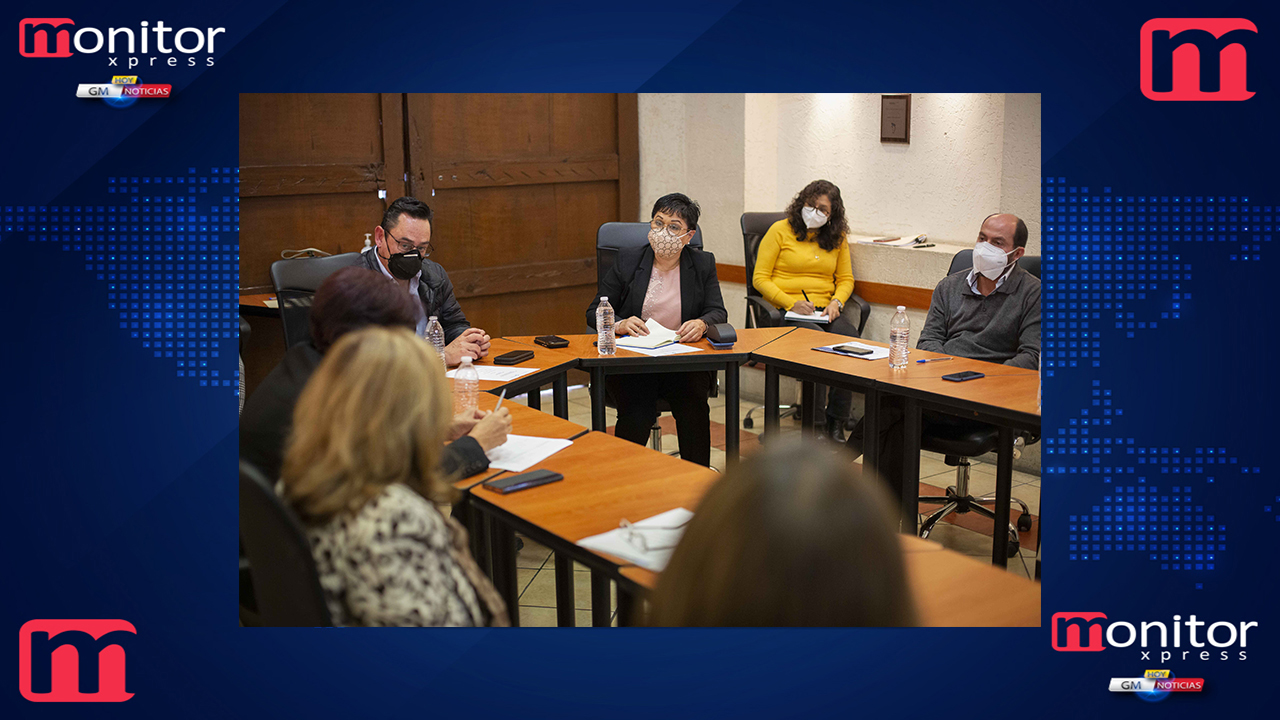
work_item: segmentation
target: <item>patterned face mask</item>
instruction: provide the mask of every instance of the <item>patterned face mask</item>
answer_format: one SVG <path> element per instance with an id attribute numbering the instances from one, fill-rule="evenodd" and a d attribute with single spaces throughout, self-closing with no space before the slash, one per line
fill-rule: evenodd
<path id="1" fill-rule="evenodd" d="M 677 235 L 666 228 L 661 230 L 651 229 L 647 239 L 657 258 L 668 259 L 678 256 L 683 249 L 684 245 L 682 238 L 689 233 Z"/>

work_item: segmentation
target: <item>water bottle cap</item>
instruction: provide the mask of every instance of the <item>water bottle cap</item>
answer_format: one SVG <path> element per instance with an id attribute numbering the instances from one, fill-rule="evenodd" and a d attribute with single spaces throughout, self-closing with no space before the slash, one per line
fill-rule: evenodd
<path id="1" fill-rule="evenodd" d="M 905 306 L 900 305 L 896 308 L 898 312 L 905 312 L 906 308 Z"/>
<path id="2" fill-rule="evenodd" d="M 604 302 L 608 301 L 608 297 L 606 296 L 601 296 L 601 301 Z"/>
<path id="3" fill-rule="evenodd" d="M 472 358 L 468 356 L 464 356 L 461 360 L 462 365 L 470 365 L 472 362 Z"/>
<path id="4" fill-rule="evenodd" d="M 433 316 L 429 316 L 429 321 L 436 321 L 438 318 L 438 316 L 432 315 Z"/>

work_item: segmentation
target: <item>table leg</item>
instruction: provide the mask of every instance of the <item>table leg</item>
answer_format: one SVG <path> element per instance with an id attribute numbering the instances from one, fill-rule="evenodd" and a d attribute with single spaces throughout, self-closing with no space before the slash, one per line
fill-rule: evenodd
<path id="1" fill-rule="evenodd" d="M 808 381 L 803 381 L 801 392 L 801 432 L 802 436 L 812 436 L 814 433 L 814 408 L 816 393 L 815 383 Z"/>
<path id="2" fill-rule="evenodd" d="M 767 436 L 778 432 L 780 419 L 779 401 L 780 387 L 780 374 L 776 366 L 765 364 L 764 410 L 764 421 L 763 434 Z"/>
<path id="3" fill-rule="evenodd" d="M 591 386 L 590 390 L 592 403 L 592 427 L 594 431 L 604 432 L 606 428 L 605 397 L 605 370 L 603 366 L 591 367 Z"/>
<path id="4" fill-rule="evenodd" d="M 608 576 L 594 569 L 591 573 L 591 588 L 592 622 L 593 627 L 611 627 L 612 614 L 611 599 L 611 582 Z"/>
<path id="5" fill-rule="evenodd" d="M 527 403 L 529 408 L 536 410 L 541 410 L 541 399 L 540 388 L 536 388 L 527 394 Z"/>
<path id="6" fill-rule="evenodd" d="M 880 417 L 880 392 L 873 387 L 865 391 L 864 396 L 863 439 L 862 449 L 863 457 L 863 468 L 875 471 L 879 466 L 880 435 L 879 431 Z"/>
<path id="7" fill-rule="evenodd" d="M 727 466 L 732 466 L 737 463 L 740 453 L 740 407 L 739 368 L 736 362 L 726 364 L 725 377 L 725 405 L 724 409 L 725 423 L 725 449 Z"/>
<path id="8" fill-rule="evenodd" d="M 637 619 L 634 615 L 639 603 L 635 597 L 630 593 L 625 591 L 621 584 L 619 584 L 618 591 L 618 627 L 632 627 Z"/>
<path id="9" fill-rule="evenodd" d="M 573 561 L 567 556 L 559 552 L 555 552 L 555 577 L 556 591 L 557 623 L 558 627 L 575 627 L 575 596 Z"/>
<path id="10" fill-rule="evenodd" d="M 562 373 L 553 380 L 553 411 L 556 416 L 568 420 L 567 373 Z"/>
<path id="11" fill-rule="evenodd" d="M 917 530 L 917 519 L 919 507 L 919 473 L 920 447 L 922 429 L 921 412 L 918 402 L 910 398 L 903 398 L 903 452 L 901 473 L 900 502 L 901 528 L 903 533 L 915 534 Z"/>
<path id="12" fill-rule="evenodd" d="M 1007 427 L 999 427 L 996 481 L 992 561 L 996 566 L 1005 567 L 1008 561 L 1007 553 L 1011 496 L 1012 467 L 1014 436 L 1014 431 Z"/>
<path id="13" fill-rule="evenodd" d="M 515 553 L 515 535 L 513 530 L 495 518 L 489 518 L 491 543 L 491 553 L 493 565 L 493 580 L 495 588 L 505 601 L 512 627 L 518 627 L 519 623 L 518 589 Z"/>

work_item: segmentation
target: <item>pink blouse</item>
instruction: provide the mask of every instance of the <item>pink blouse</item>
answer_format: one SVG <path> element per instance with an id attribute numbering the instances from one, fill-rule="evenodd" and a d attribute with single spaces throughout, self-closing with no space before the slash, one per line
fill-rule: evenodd
<path id="1" fill-rule="evenodd" d="M 680 281 L 680 267 L 678 265 L 670 271 L 663 272 L 656 268 L 652 270 L 648 287 L 642 307 L 641 320 L 646 321 L 652 318 L 668 329 L 677 330 L 682 324 Z"/>

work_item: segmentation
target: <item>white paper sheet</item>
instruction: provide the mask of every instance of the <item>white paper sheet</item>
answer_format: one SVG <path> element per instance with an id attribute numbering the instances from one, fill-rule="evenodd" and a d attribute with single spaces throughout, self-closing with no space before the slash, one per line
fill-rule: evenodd
<path id="1" fill-rule="evenodd" d="M 630 351 L 654 357 L 680 354 L 692 352 L 699 352 L 703 349 L 696 347 L 678 343 L 674 343 L 655 348 L 642 348 L 630 347 L 624 348 Z"/>
<path id="2" fill-rule="evenodd" d="M 616 339 L 616 346 L 633 350 L 640 348 L 650 349 L 676 342 L 678 337 L 676 331 L 665 327 L 651 317 L 645 324 L 650 334 L 643 336 L 621 336 Z"/>
<path id="3" fill-rule="evenodd" d="M 489 459 L 491 469 L 499 469 L 517 473 L 525 471 L 561 450 L 572 445 L 572 441 L 565 439 L 544 438 L 530 436 L 508 435 L 504 444 L 490 450 L 486 454 Z"/>
<path id="4" fill-rule="evenodd" d="M 864 344 L 854 341 L 848 341 L 826 346 L 818 349 L 847 357 L 868 360 L 876 360 L 890 357 L 888 348 Z M 848 345 L 873 351 L 869 354 L 865 355 L 856 355 L 833 350 L 836 346 Z"/>
<path id="5" fill-rule="evenodd" d="M 491 381 L 508 382 L 541 370 L 536 368 L 501 366 L 491 366 L 475 365 L 480 381 Z M 457 369 L 447 371 L 446 377 L 451 379 L 455 377 Z"/>
<path id="6" fill-rule="evenodd" d="M 694 514 L 685 508 L 676 508 L 633 524 L 630 530 L 619 528 L 580 540 L 577 545 L 589 549 L 608 553 L 655 572 L 662 572 Z M 633 533 L 641 535 L 644 539 L 643 545 L 630 539 Z"/>
<path id="7" fill-rule="evenodd" d="M 813 322 L 814 323 L 829 323 L 829 317 L 821 312 L 815 312 L 811 314 L 804 314 L 788 311 L 784 316 L 786 320 Z"/>

